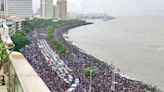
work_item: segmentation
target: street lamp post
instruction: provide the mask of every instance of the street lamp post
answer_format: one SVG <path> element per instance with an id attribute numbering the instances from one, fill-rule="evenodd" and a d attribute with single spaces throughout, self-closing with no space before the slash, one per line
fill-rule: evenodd
<path id="1" fill-rule="evenodd" d="M 112 60 L 111 62 L 112 74 L 112 82 L 111 91 L 114 92 L 115 92 L 115 65 L 114 67 Z"/>
<path id="2" fill-rule="evenodd" d="M 89 92 L 91 92 L 92 82 L 92 73 L 90 69 L 90 81 Z"/>

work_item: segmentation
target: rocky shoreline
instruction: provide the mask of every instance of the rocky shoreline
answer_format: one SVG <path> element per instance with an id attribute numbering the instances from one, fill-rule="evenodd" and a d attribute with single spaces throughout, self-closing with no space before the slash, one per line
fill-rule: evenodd
<path id="1" fill-rule="evenodd" d="M 65 46 L 67 49 L 68 47 L 68 51 L 66 55 L 60 55 L 60 56 L 64 61 L 67 64 L 71 67 L 71 65 L 69 61 L 69 60 L 73 60 L 75 59 L 78 64 L 79 62 L 79 66 L 80 64 L 79 60 L 81 59 L 80 56 L 86 57 L 86 61 L 89 61 L 90 65 L 87 66 L 89 67 L 93 65 L 92 62 L 93 64 L 93 62 L 100 65 L 101 66 L 109 70 L 110 71 L 111 71 L 109 74 L 109 77 L 111 73 L 112 75 L 111 67 L 111 66 L 104 62 L 99 60 L 100 59 L 97 59 L 91 55 L 84 53 L 86 52 L 81 51 L 81 49 L 77 47 L 66 41 L 63 35 L 64 33 L 68 33 L 69 30 L 73 28 L 85 25 L 91 24 L 93 23 L 80 23 L 78 24 L 70 25 L 62 27 L 58 29 L 57 28 L 54 34 L 55 38 L 62 42 Z M 147 84 L 143 83 L 144 82 L 128 79 L 123 77 L 118 74 L 116 74 L 116 83 L 117 81 L 119 85 L 118 87 L 116 84 L 117 88 L 115 90 L 117 91 L 115 92 L 120 92 L 119 87 L 121 89 L 120 84 L 124 86 L 123 88 L 130 89 L 126 91 L 120 91 L 123 92 L 130 92 L 128 91 L 135 92 L 163 92 L 161 91 L 157 88 Z M 108 85 L 105 87 L 104 85 L 104 91 L 102 92 L 110 92 L 106 90 L 107 88 L 107 86 L 109 87 L 112 85 L 110 84 Z M 76 72 L 74 76 L 80 76 Z M 95 86 L 97 85 L 92 85 L 94 89 L 94 86 L 97 87 Z M 104 80 L 102 81 L 106 81 L 104 77 Z M 126 82 L 126 83 L 124 82 L 125 80 Z M 103 85 L 102 83 L 101 87 Z M 103 76 L 105 77 L 107 76 Z M 95 92 L 97 92 L 96 90 Z M 74 58 L 71 58 L 72 57 Z M 103 88 L 102 89 L 103 91 Z"/>

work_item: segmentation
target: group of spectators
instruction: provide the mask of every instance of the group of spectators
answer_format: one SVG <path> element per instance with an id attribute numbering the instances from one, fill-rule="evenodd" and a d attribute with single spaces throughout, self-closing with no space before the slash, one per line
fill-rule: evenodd
<path id="1" fill-rule="evenodd" d="M 62 55 L 58 55 L 55 49 L 47 43 L 47 29 L 45 28 L 40 28 L 28 34 L 30 39 L 32 43 L 21 50 L 22 52 L 28 60 L 38 74 L 43 80 L 47 85 L 52 92 L 89 92 L 90 88 L 92 92 L 157 92 L 156 88 L 138 81 L 133 80 L 129 79 L 123 77 L 118 73 L 113 72 L 113 68 L 109 65 L 108 64 L 97 59 L 92 56 L 80 51 L 80 49 L 70 44 L 69 44 L 64 40 L 62 30 L 67 30 L 67 28 L 62 28 L 56 31 L 58 32 L 62 32 L 57 34 L 57 39 L 58 39 L 68 48 L 68 52 L 66 54 Z M 96 74 L 95 75 L 91 77 L 85 75 L 84 70 L 84 69 L 88 67 L 92 67 L 96 70 Z M 73 85 L 76 84 L 76 86 Z"/>

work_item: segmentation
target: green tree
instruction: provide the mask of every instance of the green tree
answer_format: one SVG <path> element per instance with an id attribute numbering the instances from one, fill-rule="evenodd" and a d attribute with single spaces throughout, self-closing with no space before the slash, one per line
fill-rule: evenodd
<path id="1" fill-rule="evenodd" d="M 86 68 L 84 70 L 84 74 L 87 76 L 92 76 L 92 77 L 96 74 L 96 70 L 91 67 Z"/>
<path id="2" fill-rule="evenodd" d="M 0 71 L 2 66 L 3 66 L 3 62 L 4 64 L 7 58 L 7 53 L 3 43 L 1 41 L 0 46 Z"/>
<path id="3" fill-rule="evenodd" d="M 15 44 L 15 49 L 13 50 L 17 51 L 21 51 L 19 50 L 21 49 L 27 45 L 31 43 L 24 32 L 18 31 L 20 32 L 16 32 L 11 38 L 12 39 L 14 44 Z"/>
<path id="4" fill-rule="evenodd" d="M 12 54 L 10 53 L 14 50 L 12 49 L 16 46 L 13 44 L 12 44 L 7 45 L 10 47 L 6 48 L 5 47 L 4 43 L 0 42 L 0 71 L 4 63 L 6 63 L 8 59 L 9 54 Z M 11 52 L 9 53 L 7 53 L 6 49 L 10 50 Z"/>
<path id="5" fill-rule="evenodd" d="M 52 19 L 38 19 L 36 18 L 32 20 L 27 20 L 22 23 L 23 27 L 24 28 L 22 28 L 24 32 L 28 33 L 35 30 L 35 29 L 40 28 L 47 28 L 48 30 L 48 40 L 51 46 L 55 48 L 56 48 L 57 52 L 60 54 L 65 54 L 67 52 L 67 48 L 64 45 L 64 44 L 59 41 L 54 37 L 54 33 L 55 29 L 63 26 L 71 25 L 76 24 L 80 24 L 85 23 L 85 21 L 79 20 L 60 20 L 56 22 L 52 21 Z M 16 48 L 14 48 L 18 51 L 23 47 L 25 46 L 23 45 L 28 43 L 24 43 L 26 41 L 23 40 L 27 40 L 26 39 L 22 39 L 21 38 L 27 38 L 23 36 L 23 37 L 19 35 L 17 35 L 19 38 L 15 38 L 14 37 L 15 41 Z M 19 40 L 20 39 L 21 39 L 21 42 L 23 42 L 23 43 L 20 43 L 19 44 Z"/>

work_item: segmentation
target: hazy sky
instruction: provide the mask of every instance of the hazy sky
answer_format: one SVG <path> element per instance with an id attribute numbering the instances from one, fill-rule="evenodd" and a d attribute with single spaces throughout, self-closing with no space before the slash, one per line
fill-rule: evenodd
<path id="1" fill-rule="evenodd" d="M 97 12 L 104 12 L 108 13 L 112 15 L 122 15 L 131 14 L 129 15 L 138 14 L 152 14 L 152 15 L 157 13 L 160 14 L 164 14 L 164 0 L 68 0 L 68 11 L 71 12 L 76 12 L 81 13 L 79 12 L 84 12 L 88 13 L 88 12 L 92 13 Z M 38 2 L 41 0 L 33 0 L 33 6 L 34 10 L 39 7 L 40 7 L 40 3 Z M 54 0 L 54 5 L 56 1 L 57 0 Z"/>

